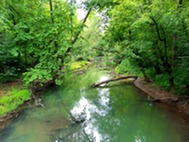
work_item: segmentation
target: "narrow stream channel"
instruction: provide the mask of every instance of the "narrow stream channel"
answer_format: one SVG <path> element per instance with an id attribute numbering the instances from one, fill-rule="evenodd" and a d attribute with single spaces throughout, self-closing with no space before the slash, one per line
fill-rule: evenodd
<path id="1" fill-rule="evenodd" d="M 91 73 L 91 72 L 81 76 L 76 75 L 71 77 L 69 80 L 65 81 L 64 86 L 61 88 L 45 92 L 41 95 L 43 101 L 44 107 L 40 108 L 30 106 L 16 119 L 6 128 L 0 131 L 0 142 L 187 142 L 189 139 L 189 124 L 179 117 L 174 113 L 162 108 L 156 104 L 149 102 L 143 93 L 133 86 L 125 82 L 121 82 L 113 83 L 108 86 L 103 86 L 99 88 L 90 88 L 89 85 L 93 82 L 106 79 L 109 77 L 101 73 Z M 74 124 L 70 115 L 79 122 Z"/>

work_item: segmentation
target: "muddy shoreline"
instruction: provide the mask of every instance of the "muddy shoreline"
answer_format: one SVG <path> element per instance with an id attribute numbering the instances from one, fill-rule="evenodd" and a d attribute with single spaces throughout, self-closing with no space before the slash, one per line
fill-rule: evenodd
<path id="1" fill-rule="evenodd" d="M 0 129 L 5 128 L 8 124 L 9 126 L 9 124 L 12 120 L 16 118 L 23 112 L 26 107 L 26 105 L 31 104 L 33 101 L 34 103 L 35 98 L 32 96 L 31 98 L 23 102 L 24 103 L 20 105 L 14 110 L 5 114 L 4 116 L 0 117 Z"/>
<path id="2" fill-rule="evenodd" d="M 135 80 L 134 83 L 135 86 L 142 91 L 148 96 L 148 100 L 153 102 L 162 103 L 166 109 L 168 109 L 176 113 L 184 119 L 189 122 L 189 97 L 187 96 L 180 96 L 174 95 L 171 93 L 159 88 L 154 86 L 150 83 L 145 82 L 143 79 L 139 78 Z"/>

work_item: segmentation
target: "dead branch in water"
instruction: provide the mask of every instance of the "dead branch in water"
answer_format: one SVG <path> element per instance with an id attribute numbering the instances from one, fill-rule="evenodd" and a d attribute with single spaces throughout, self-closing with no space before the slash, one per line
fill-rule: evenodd
<path id="1" fill-rule="evenodd" d="M 116 78 L 103 81 L 99 83 L 93 84 L 90 86 L 94 88 L 95 87 L 97 87 L 101 85 L 106 83 L 113 82 L 126 79 L 133 78 L 135 81 L 137 78 L 137 76 L 125 76 L 117 78 Z"/>

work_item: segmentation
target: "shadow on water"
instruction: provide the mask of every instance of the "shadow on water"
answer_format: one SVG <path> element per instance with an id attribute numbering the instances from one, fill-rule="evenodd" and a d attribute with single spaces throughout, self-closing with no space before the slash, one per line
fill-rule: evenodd
<path id="1" fill-rule="evenodd" d="M 188 123 L 179 118 L 176 114 L 161 108 L 160 106 L 148 101 L 146 97 L 137 89 L 135 87 L 124 82 L 120 82 L 112 84 L 107 87 L 103 86 L 99 88 L 91 88 L 87 87 L 95 82 L 105 80 L 110 77 L 96 71 L 94 71 L 87 74 L 78 76 L 74 75 L 70 76 L 66 81 L 65 79 L 64 87 L 51 91 L 42 94 L 42 98 L 44 103 L 44 108 L 32 108 L 28 109 L 8 127 L 0 132 L 0 142 L 80 142 L 187 142 L 189 134 Z"/>

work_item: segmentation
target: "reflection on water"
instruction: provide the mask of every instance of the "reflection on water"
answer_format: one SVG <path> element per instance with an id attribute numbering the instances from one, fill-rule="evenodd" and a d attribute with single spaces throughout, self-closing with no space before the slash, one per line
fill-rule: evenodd
<path id="1" fill-rule="evenodd" d="M 106 88 L 104 86 L 100 88 L 89 88 L 85 86 L 79 88 L 71 86 L 75 83 L 81 81 L 75 77 L 75 80 L 71 80 L 63 89 L 59 89 L 49 93 L 45 93 L 42 97 L 45 108 L 37 108 L 29 109 L 12 123 L 13 124 L 0 132 L 0 142 L 187 142 L 189 139 L 189 133 L 188 123 L 179 118 L 175 113 L 162 109 L 154 103 L 146 101 L 146 98 L 139 94 L 141 93 L 134 87 L 130 85 L 118 82 L 117 85 L 112 85 L 112 87 Z M 99 79 L 99 81 L 107 80 L 108 76 L 104 76 Z M 77 123 L 73 123 L 70 120 L 71 116 L 77 120 Z"/>
<path id="2" fill-rule="evenodd" d="M 110 101 L 109 94 L 109 89 L 108 89 L 102 88 L 104 89 L 97 89 L 98 91 L 98 99 L 99 97 L 98 102 L 100 108 L 99 113 L 101 116 L 105 116 L 110 110 L 111 109 L 109 105 Z"/>
<path id="3" fill-rule="evenodd" d="M 85 133 L 90 141 L 91 141 L 99 142 L 110 139 L 108 135 L 100 134 L 99 129 L 96 125 L 95 123 L 96 121 L 95 117 L 92 115 L 100 116 L 104 116 L 108 114 L 111 108 L 110 109 L 109 102 L 110 101 L 109 94 L 109 89 L 105 89 L 107 88 L 103 89 L 97 89 L 98 91 L 98 107 L 92 102 L 84 97 L 81 97 L 81 98 L 76 104 L 71 111 L 72 114 L 75 119 L 80 120 L 78 121 L 84 120 L 84 123 L 82 124 L 84 133 Z M 100 78 L 100 81 L 103 81 L 108 79 L 108 77 L 104 76 Z M 83 96 L 82 93 L 81 96 Z"/>

